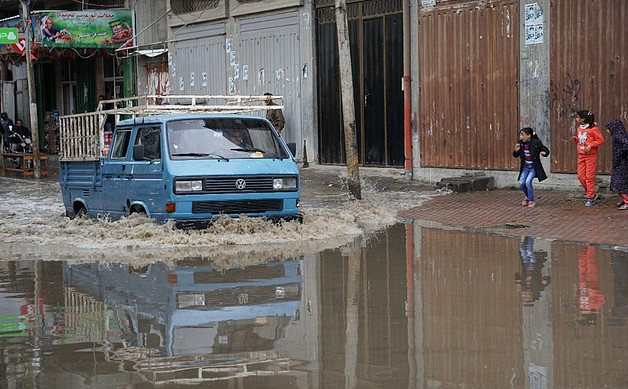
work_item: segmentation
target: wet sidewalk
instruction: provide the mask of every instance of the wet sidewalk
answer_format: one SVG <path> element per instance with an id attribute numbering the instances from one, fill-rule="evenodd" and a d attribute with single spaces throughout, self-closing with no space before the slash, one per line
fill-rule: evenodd
<path id="1" fill-rule="evenodd" d="M 360 168 L 360 174 L 363 184 L 384 192 L 388 191 L 397 192 L 409 191 L 434 193 L 434 197 L 417 207 L 399 212 L 400 218 L 416 220 L 424 226 L 481 230 L 511 236 L 528 236 L 573 242 L 617 246 L 628 250 L 628 210 L 618 210 L 616 204 L 619 200 L 617 194 L 605 192 L 600 194 L 601 198 L 593 207 L 584 207 L 584 192 L 568 191 L 536 190 L 537 204 L 535 208 L 521 206 L 522 194 L 520 190 L 505 189 L 477 192 L 453 193 L 440 195 L 434 191 L 434 185 L 413 181 L 406 181 L 402 169 Z M 346 176 L 346 167 L 316 165 L 307 169 L 301 169 L 302 177 L 302 197 L 331 195 L 340 191 L 348 191 L 342 181 Z"/>
<path id="2" fill-rule="evenodd" d="M 592 207 L 584 207 L 585 200 L 583 194 L 573 192 L 555 191 L 536 191 L 537 205 L 534 209 L 521 206 L 522 194 L 517 190 L 494 190 L 492 191 L 457 193 L 436 197 L 415 208 L 400 212 L 400 217 L 421 220 L 420 224 L 437 227 L 448 226 L 469 229 L 478 229 L 513 236 L 529 236 L 583 243 L 617 246 L 628 249 L 628 211 L 616 209 L 617 195 L 607 193 Z"/>

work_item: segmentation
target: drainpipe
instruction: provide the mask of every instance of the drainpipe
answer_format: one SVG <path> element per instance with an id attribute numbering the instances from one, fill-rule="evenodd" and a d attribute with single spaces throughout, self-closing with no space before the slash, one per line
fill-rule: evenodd
<path id="1" fill-rule="evenodd" d="M 402 88 L 404 95 L 404 148 L 405 162 L 404 167 L 406 180 L 412 180 L 413 173 L 412 170 L 412 134 L 411 111 L 411 79 L 410 75 L 411 71 L 411 38 L 410 15 L 410 0 L 403 0 L 403 69 Z"/>

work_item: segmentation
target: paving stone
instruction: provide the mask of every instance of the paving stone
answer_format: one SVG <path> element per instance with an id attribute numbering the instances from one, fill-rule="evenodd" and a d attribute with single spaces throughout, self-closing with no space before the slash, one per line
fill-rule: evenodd
<path id="1" fill-rule="evenodd" d="M 494 190 L 492 191 L 457 193 L 436 197 L 415 208 L 400 212 L 401 217 L 433 222 L 437 224 L 497 232 L 514 236 L 530 236 L 594 244 L 600 244 L 628 248 L 628 211 L 617 210 L 616 204 L 618 200 L 617 196 L 608 195 L 592 207 L 584 207 L 584 198 L 579 200 L 572 192 L 535 190 L 537 207 L 532 208 L 521 206 L 522 195 L 520 191 L 512 190 Z"/>

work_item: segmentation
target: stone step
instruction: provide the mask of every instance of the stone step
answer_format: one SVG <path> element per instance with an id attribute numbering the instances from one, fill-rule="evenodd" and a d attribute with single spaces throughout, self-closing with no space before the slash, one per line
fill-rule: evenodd
<path id="1" fill-rule="evenodd" d="M 483 175 L 479 176 L 470 175 L 466 176 L 452 177 L 448 177 L 442 178 L 436 186 L 438 189 L 444 188 L 452 190 L 454 192 L 459 192 L 480 191 L 491 190 L 495 188 L 494 179 L 492 176 L 487 176 Z"/>

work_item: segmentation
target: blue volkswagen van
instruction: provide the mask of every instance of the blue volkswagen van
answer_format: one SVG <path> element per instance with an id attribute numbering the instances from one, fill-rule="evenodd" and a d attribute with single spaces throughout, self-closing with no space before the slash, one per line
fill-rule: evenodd
<path id="1" fill-rule="evenodd" d="M 161 223 L 173 219 L 179 227 L 205 228 L 213 219 L 225 215 L 233 217 L 246 216 L 285 220 L 302 220 L 299 210 L 300 180 L 299 170 L 293 158 L 295 145 L 287 145 L 268 120 L 259 117 L 229 114 L 167 114 L 140 117 L 120 121 L 113 132 L 110 145 L 104 156 L 90 160 L 60 158 L 60 181 L 63 200 L 68 217 L 85 215 L 115 219 L 137 212 L 143 213 Z"/>

